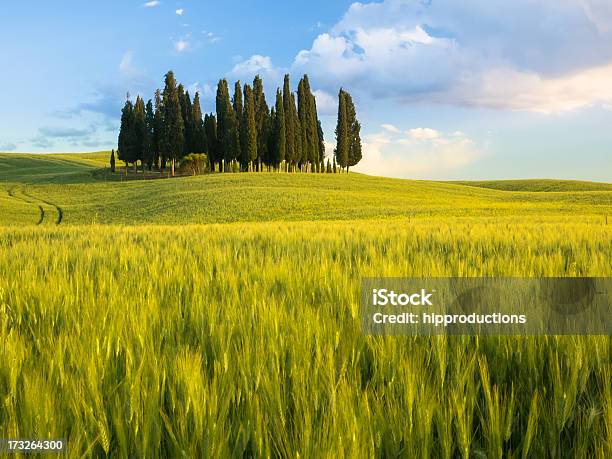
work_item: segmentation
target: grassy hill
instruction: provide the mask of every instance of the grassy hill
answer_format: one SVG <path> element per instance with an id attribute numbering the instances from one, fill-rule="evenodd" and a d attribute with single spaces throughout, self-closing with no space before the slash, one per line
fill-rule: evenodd
<path id="1" fill-rule="evenodd" d="M 506 180 L 484 181 L 454 181 L 449 183 L 508 191 L 548 192 L 565 192 L 588 191 L 612 191 L 612 184 L 608 183 L 584 181 L 570 180 L 540 179 L 525 179 L 523 180 Z"/>
<path id="2" fill-rule="evenodd" d="M 360 315 L 361 278 L 369 276 L 480 276 L 485 277 L 612 276 L 612 224 L 605 225 L 604 214 L 612 215 L 612 191 L 598 190 L 554 192 L 508 191 L 448 183 L 377 178 L 360 175 L 219 174 L 163 180 L 121 181 L 102 172 L 106 154 L 90 155 L 0 155 L 0 434 L 0 438 L 27 438 L 37 434 L 67 439 L 66 457 L 600 457 L 612 456 L 612 349 L 610 336 L 454 337 L 365 336 Z"/>
<path id="3" fill-rule="evenodd" d="M 62 224 L 113 223 L 128 224 L 139 223 L 154 224 L 219 223 L 245 221 L 296 221 L 398 218 L 525 215 L 599 215 L 612 214 L 612 190 L 566 191 L 552 194 L 517 192 L 510 193 L 492 189 L 438 182 L 391 179 L 355 174 L 344 175 L 259 173 L 255 174 L 213 174 L 205 176 L 175 178 L 168 180 L 134 180 L 117 182 L 121 175 L 100 174 L 106 154 L 85 155 L 0 155 L 0 183 L 4 190 L 0 203 L 0 224 L 49 223 L 60 220 Z"/>

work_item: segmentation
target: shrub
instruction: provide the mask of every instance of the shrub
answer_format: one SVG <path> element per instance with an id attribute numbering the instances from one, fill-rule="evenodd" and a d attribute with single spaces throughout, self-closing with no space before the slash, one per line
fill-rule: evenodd
<path id="1" fill-rule="evenodd" d="M 188 155 L 181 159 L 180 166 L 181 172 L 188 173 L 194 175 L 199 175 L 205 173 L 210 172 L 209 163 L 207 155 L 203 153 L 193 153 Z"/>

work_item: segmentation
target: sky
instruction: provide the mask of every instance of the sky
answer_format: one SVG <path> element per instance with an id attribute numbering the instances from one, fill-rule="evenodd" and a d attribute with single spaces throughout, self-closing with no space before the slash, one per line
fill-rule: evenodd
<path id="1" fill-rule="evenodd" d="M 285 73 L 291 73 L 294 91 L 301 74 L 308 73 L 323 125 L 328 156 L 333 152 L 338 90 L 342 87 L 352 93 L 361 123 L 364 157 L 355 170 L 376 175 L 424 179 L 475 179 L 552 178 L 612 181 L 612 3 L 608 0 L 394 0 L 358 3 L 343 1 L 247 1 L 129 0 L 34 2 L 5 2 L 0 11 L 0 85 L 3 89 L 0 105 L 0 152 L 77 152 L 116 148 L 120 113 L 127 93 L 151 98 L 170 68 L 191 94 L 200 91 L 204 112 L 214 111 L 214 96 L 219 78 L 250 82 L 257 73 L 263 77 L 269 105 Z"/>

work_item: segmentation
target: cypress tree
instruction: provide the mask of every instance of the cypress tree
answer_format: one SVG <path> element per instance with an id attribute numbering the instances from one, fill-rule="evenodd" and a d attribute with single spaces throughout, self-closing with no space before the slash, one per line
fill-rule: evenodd
<path id="1" fill-rule="evenodd" d="M 145 149 L 147 141 L 146 139 L 147 135 L 146 129 L 145 108 L 144 100 L 138 95 L 134 107 L 134 138 L 135 142 L 134 163 L 134 170 L 136 173 L 137 167 L 137 161 L 141 160 L 141 165 L 145 156 Z"/>
<path id="2" fill-rule="evenodd" d="M 154 157 L 154 135 L 155 117 L 152 100 L 149 99 L 146 105 L 145 110 L 145 118 L 146 134 L 144 150 L 144 161 L 150 171 L 153 165 Z"/>
<path id="3" fill-rule="evenodd" d="M 262 80 L 258 74 L 253 81 L 253 90 L 255 117 L 257 132 L 257 143 L 258 163 L 260 170 L 262 162 L 268 164 L 271 162 L 270 158 L 269 147 L 272 124 L 272 120 L 269 108 L 265 96 Z"/>
<path id="4" fill-rule="evenodd" d="M 221 167 L 220 164 L 223 159 L 223 155 L 219 143 L 217 136 L 217 125 L 215 116 L 212 114 L 205 116 L 205 125 L 206 135 L 208 150 L 209 159 L 211 166 L 211 171 L 215 172 L 215 164 L 219 163 L 219 171 L 221 171 Z"/>
<path id="5" fill-rule="evenodd" d="M 226 79 L 219 80 L 216 99 L 217 121 L 217 136 L 221 154 L 225 164 L 223 170 L 226 171 L 229 165 L 236 157 L 235 155 L 237 151 L 236 146 L 238 142 L 237 123 L 234 111 L 230 99 L 228 85 Z"/>
<path id="6" fill-rule="evenodd" d="M 362 157 L 362 148 L 360 136 L 360 124 L 356 116 L 356 110 L 351 95 L 347 92 L 345 92 L 346 105 L 349 142 L 347 168 L 347 174 L 350 167 L 358 164 Z"/>
<path id="7" fill-rule="evenodd" d="M 184 124 L 184 133 L 183 156 L 194 152 L 195 122 L 193 115 L 193 109 L 189 93 L 184 91 L 184 87 L 181 83 L 178 88 L 181 105 L 181 113 Z"/>
<path id="8" fill-rule="evenodd" d="M 184 125 L 181 110 L 181 106 L 179 94 L 173 72 L 169 71 L 165 77 L 165 87 L 163 93 L 164 121 L 165 126 L 164 133 L 164 144 L 167 157 L 172 161 L 172 174 L 174 177 L 175 171 L 175 163 L 181 157 L 184 150 Z"/>
<path id="9" fill-rule="evenodd" d="M 164 129 L 163 110 L 161 93 L 158 88 L 155 93 L 155 107 L 153 131 L 152 146 L 154 152 L 153 157 L 153 162 L 158 171 L 160 168 L 160 158 L 164 150 L 163 146 L 164 136 Z M 162 164 L 165 170 L 166 159 L 163 157 Z"/>
<path id="10" fill-rule="evenodd" d="M 321 124 L 321 123 L 317 116 L 317 128 L 318 146 L 317 144 L 318 152 L 318 156 L 321 161 L 324 161 L 325 155 L 325 150 L 324 133 Z"/>
<path id="11" fill-rule="evenodd" d="M 234 142 L 234 157 L 237 161 L 241 161 L 243 156 L 242 147 L 242 141 L 240 137 L 241 126 L 243 117 L 243 97 L 241 85 L 240 81 L 236 81 L 234 88 L 234 94 L 232 99 L 232 103 L 236 122 L 236 128 Z"/>
<path id="12" fill-rule="evenodd" d="M 121 122 L 118 141 L 118 159 L 125 162 L 126 168 L 126 175 L 128 164 L 134 161 L 136 146 L 135 142 L 134 119 L 134 108 L 128 94 L 126 102 L 122 111 Z"/>
<path id="13" fill-rule="evenodd" d="M 200 97 L 198 92 L 196 92 L 194 98 L 192 107 L 193 133 L 191 151 L 197 153 L 203 153 L 207 151 L 206 139 L 206 135 L 200 101 Z"/>
<path id="14" fill-rule="evenodd" d="M 311 164 L 313 168 L 318 167 L 320 160 L 318 142 L 319 144 L 317 122 L 318 121 L 315 98 L 311 91 L 308 75 L 304 75 L 298 88 L 298 110 L 301 126 L 302 124 L 303 148 L 303 161 Z"/>
<path id="15" fill-rule="evenodd" d="M 294 166 L 294 170 L 302 160 L 303 133 L 301 128 L 301 124 L 298 115 L 296 107 L 295 95 L 292 92 L 291 97 L 291 113 L 293 121 L 294 143 L 294 156 L 293 161 L 295 168 Z"/>
<path id="16" fill-rule="evenodd" d="M 114 173 L 115 171 L 115 154 L 114 149 L 112 149 L 111 154 L 110 161 L 110 165 L 111 173 Z"/>
<path id="17" fill-rule="evenodd" d="M 344 90 L 340 88 L 339 95 L 339 103 L 337 125 L 335 131 L 336 135 L 335 162 L 343 169 L 348 166 L 348 157 L 350 142 L 349 135 L 349 129 L 347 115 L 346 99 Z"/>
<path id="18" fill-rule="evenodd" d="M 300 156 L 299 161 L 301 166 L 308 165 L 308 147 L 307 130 L 309 114 L 309 105 L 310 101 L 305 88 L 304 79 L 302 78 L 298 84 L 298 115 L 300 126 Z"/>
<path id="19" fill-rule="evenodd" d="M 276 113 L 274 105 L 270 111 L 270 124 L 271 128 L 268 132 L 266 149 L 267 153 L 264 161 L 265 166 L 269 172 L 273 166 L 274 168 L 274 162 L 276 143 L 275 133 L 276 117 Z"/>
<path id="20" fill-rule="evenodd" d="M 295 126 L 293 112 L 295 111 L 294 104 L 290 88 L 290 83 L 289 76 L 287 73 L 284 78 L 283 93 L 283 104 L 285 135 L 285 159 L 288 169 L 290 168 L 296 157 L 295 150 Z"/>
<path id="21" fill-rule="evenodd" d="M 274 152 L 272 162 L 275 167 L 279 167 L 286 159 L 286 148 L 287 144 L 286 139 L 286 119 L 284 111 L 284 103 L 283 96 L 279 88 L 277 89 L 276 98 L 275 110 L 274 129 L 273 127 L 275 144 L 274 145 Z"/>
<path id="22" fill-rule="evenodd" d="M 242 120 L 243 118 L 241 133 L 243 162 L 247 166 L 249 170 L 253 170 L 253 163 L 257 158 L 257 129 L 255 119 L 254 101 L 253 90 L 249 85 L 244 85 L 244 103 Z"/>

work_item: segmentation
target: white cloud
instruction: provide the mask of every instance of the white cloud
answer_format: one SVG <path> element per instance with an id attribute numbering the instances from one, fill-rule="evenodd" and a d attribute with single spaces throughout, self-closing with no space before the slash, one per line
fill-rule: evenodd
<path id="1" fill-rule="evenodd" d="M 175 43 L 175 51 L 179 53 L 180 53 L 184 52 L 188 50 L 190 46 L 189 42 L 183 39 L 181 39 L 176 42 Z"/>
<path id="2" fill-rule="evenodd" d="M 392 124 L 385 123 L 380 126 L 384 129 L 384 130 L 389 132 L 398 134 L 401 132 L 399 128 Z"/>
<path id="3" fill-rule="evenodd" d="M 595 105 L 612 107 L 612 64 L 583 70 L 565 76 L 546 78 L 532 72 L 524 72 L 505 68 L 493 69 L 460 82 L 456 87 L 441 95 L 432 95 L 432 100 L 452 101 L 458 104 L 502 109 L 527 110 L 544 113 L 558 113 Z"/>
<path id="4" fill-rule="evenodd" d="M 324 115 L 333 115 L 337 114 L 337 101 L 335 97 L 322 89 L 312 90 L 316 100 L 317 110 L 319 114 Z"/>
<path id="5" fill-rule="evenodd" d="M 145 2 L 143 6 L 147 8 L 153 8 L 160 5 L 161 3 L 160 1 L 156 0 Z"/>
<path id="6" fill-rule="evenodd" d="M 266 83 L 266 78 L 274 82 L 278 81 L 282 74 L 282 69 L 275 67 L 272 62 L 270 56 L 254 55 L 247 60 L 236 63 L 230 73 L 230 76 L 238 78 L 246 78 L 251 79 L 257 74 L 261 75 Z"/>
<path id="7" fill-rule="evenodd" d="M 464 4 L 450 0 L 427 2 L 387 0 L 381 2 L 353 3 L 341 20 L 327 32 L 316 37 L 309 49 L 301 50 L 295 58 L 291 69 L 296 73 L 308 73 L 320 88 L 331 91 L 342 85 L 360 96 L 378 99 L 387 97 L 404 103 L 433 102 L 466 106 L 478 106 L 552 113 L 597 104 L 609 105 L 609 85 L 604 84 L 612 63 L 612 4 L 607 0 L 518 0 L 495 6 L 487 0 L 474 0 Z"/>
<path id="8" fill-rule="evenodd" d="M 414 128 L 407 131 L 407 135 L 411 138 L 417 140 L 429 140 L 436 139 L 440 137 L 440 132 L 430 128 L 424 128 L 418 127 L 420 128 Z"/>
<path id="9" fill-rule="evenodd" d="M 175 15 L 182 16 L 184 13 L 184 9 L 180 8 L 178 9 L 176 9 L 175 13 L 177 14 Z"/>
<path id="10" fill-rule="evenodd" d="M 406 135 L 399 138 L 383 128 L 383 131 L 365 136 L 363 143 L 363 158 L 354 170 L 371 174 L 409 178 L 442 178 L 448 173 L 459 170 L 473 163 L 482 157 L 484 153 L 472 140 L 463 135 L 459 136 L 454 133 L 447 135 L 430 128 L 417 128 L 406 131 Z M 437 133 L 437 136 L 411 136 L 410 132 L 427 133 Z"/>

